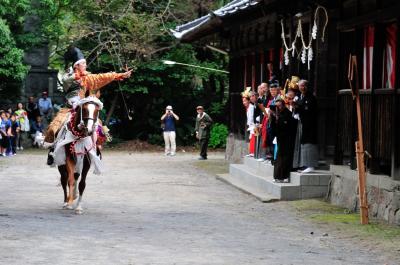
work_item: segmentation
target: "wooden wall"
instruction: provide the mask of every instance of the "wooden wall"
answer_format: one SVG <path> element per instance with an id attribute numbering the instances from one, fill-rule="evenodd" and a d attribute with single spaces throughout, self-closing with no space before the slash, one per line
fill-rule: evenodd
<path id="1" fill-rule="evenodd" d="M 385 26 L 391 23 L 396 23 L 398 28 L 397 37 L 397 54 L 400 50 L 400 24 L 398 19 L 400 11 L 400 2 L 388 0 L 379 1 L 371 0 L 362 1 L 352 0 L 345 0 L 340 2 L 339 19 L 337 24 L 339 40 L 338 55 L 339 59 L 337 85 L 338 94 L 337 105 L 337 132 L 335 156 L 335 162 L 339 164 L 350 162 L 354 168 L 354 142 L 357 136 L 356 131 L 356 117 L 347 78 L 348 65 L 347 64 L 350 53 L 357 56 L 358 61 L 359 81 L 362 85 L 364 27 L 373 26 L 375 35 L 374 52 L 372 63 L 372 88 L 360 92 L 361 102 L 365 149 L 371 154 L 372 158 L 368 160 L 368 167 L 371 173 L 382 173 L 390 175 L 394 178 L 399 178 L 398 170 L 400 161 L 396 148 L 398 144 L 396 133 L 400 132 L 397 127 L 400 114 L 398 106 L 399 97 L 398 93 L 400 73 L 399 69 L 400 61 L 398 55 L 395 63 L 397 70 L 395 88 L 382 87 L 383 53 L 385 46 Z"/>
<path id="2" fill-rule="evenodd" d="M 334 154 L 334 162 L 338 164 L 352 163 L 354 156 L 354 142 L 356 137 L 354 104 L 349 89 L 347 77 L 347 66 L 350 53 L 357 56 L 359 62 L 360 84 L 362 84 L 363 31 L 366 26 L 371 25 L 375 26 L 375 39 L 373 63 L 373 82 L 371 90 L 361 91 L 361 102 L 363 117 L 365 148 L 372 156 L 368 166 L 372 173 L 389 173 L 395 178 L 400 177 L 400 140 L 395 137 L 400 134 L 399 90 L 400 68 L 400 59 L 396 59 L 397 75 L 396 87 L 392 89 L 382 87 L 383 42 L 384 26 L 388 23 L 398 23 L 398 43 L 400 43 L 400 2 L 393 0 L 364 0 L 318 1 L 329 10 L 329 22 L 324 43 L 319 39 L 313 43 L 314 57 L 310 70 L 296 58 L 291 58 L 289 65 L 279 69 L 279 54 L 282 47 L 280 19 L 284 18 L 286 31 L 292 39 L 298 22 L 295 13 L 302 12 L 303 30 L 308 40 L 307 31 L 310 27 L 316 5 L 312 5 L 310 1 L 292 1 L 281 0 L 279 5 L 262 7 L 258 10 L 236 16 L 225 22 L 227 26 L 224 30 L 229 32 L 230 62 L 230 131 L 236 135 L 244 136 L 246 116 L 242 105 L 240 93 L 247 86 L 252 86 L 254 90 L 261 82 L 266 80 L 268 74 L 264 63 L 270 60 L 270 50 L 274 51 L 273 61 L 275 70 L 281 75 L 281 82 L 292 75 L 298 75 L 309 80 L 319 102 L 318 123 L 320 154 L 321 158 Z M 396 53 L 400 52 L 399 44 Z M 320 21 L 319 29 L 323 28 Z"/>

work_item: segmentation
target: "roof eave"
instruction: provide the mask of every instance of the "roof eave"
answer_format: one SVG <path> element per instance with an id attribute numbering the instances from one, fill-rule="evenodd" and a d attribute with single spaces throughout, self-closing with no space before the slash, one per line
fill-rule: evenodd
<path id="1" fill-rule="evenodd" d="M 240 1 L 233 4 L 228 4 L 227 6 L 217 10 L 207 15 L 180 26 L 178 26 L 175 30 L 171 30 L 171 33 L 178 39 L 183 42 L 189 42 L 204 36 L 212 34 L 218 31 L 222 23 L 223 18 L 231 17 L 237 15 L 237 12 L 240 12 L 244 10 L 250 10 L 254 7 L 263 2 L 263 0 L 255 0 L 247 2 L 245 6 L 240 6 L 240 4 L 244 4 Z M 220 11 L 227 7 L 230 8 L 234 7 L 234 10 L 224 10 L 224 12 Z M 241 0 L 244 2 L 246 0 Z"/>
<path id="2" fill-rule="evenodd" d="M 191 30 L 179 32 L 172 30 L 171 31 L 174 36 L 182 42 L 191 42 L 202 37 L 216 33 L 220 28 L 223 24 L 221 19 L 219 17 L 215 17 L 203 25 Z"/>

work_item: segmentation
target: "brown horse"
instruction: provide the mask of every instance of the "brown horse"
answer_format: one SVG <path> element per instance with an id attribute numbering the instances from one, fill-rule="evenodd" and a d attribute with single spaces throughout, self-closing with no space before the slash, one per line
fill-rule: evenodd
<path id="1" fill-rule="evenodd" d="M 96 120 L 97 121 L 100 108 L 99 103 L 94 101 L 89 101 L 78 106 L 72 114 L 69 122 L 68 123 L 68 130 L 75 136 L 75 140 L 69 143 L 64 146 L 66 158 L 65 165 L 58 166 L 58 169 L 61 176 L 61 183 L 64 193 L 64 202 L 63 209 L 73 209 L 73 203 L 77 196 L 77 189 L 79 189 L 79 198 L 75 208 L 75 213 L 79 214 L 84 213 L 81 204 L 82 197 L 86 186 L 86 177 L 91 165 L 91 159 L 89 153 L 90 150 L 85 149 L 85 153 L 80 153 L 79 155 L 83 156 L 83 164 L 81 174 L 76 173 L 78 154 L 75 149 L 75 145 L 89 137 L 92 142 L 92 148 L 94 148 L 97 156 L 102 157 L 95 143 L 97 138 L 96 133 Z M 79 186 L 77 184 L 80 175 L 81 176 Z M 67 185 L 68 187 L 68 193 L 67 190 Z"/>

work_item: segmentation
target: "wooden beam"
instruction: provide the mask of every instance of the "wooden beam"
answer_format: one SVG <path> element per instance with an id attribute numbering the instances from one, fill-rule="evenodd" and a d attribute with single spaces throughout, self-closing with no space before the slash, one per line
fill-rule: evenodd
<path id="1" fill-rule="evenodd" d="M 396 5 L 390 8 L 382 9 L 368 14 L 362 15 L 340 22 L 339 21 L 336 28 L 340 31 L 344 31 L 363 26 L 367 24 L 376 23 L 386 23 L 395 20 L 400 12 L 400 4 L 396 4 Z"/>

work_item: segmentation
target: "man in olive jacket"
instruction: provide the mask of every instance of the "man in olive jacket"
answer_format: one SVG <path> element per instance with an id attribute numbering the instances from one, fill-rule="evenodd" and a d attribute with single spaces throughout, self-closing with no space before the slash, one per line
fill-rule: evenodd
<path id="1" fill-rule="evenodd" d="M 196 109 L 198 114 L 196 118 L 196 124 L 195 129 L 196 133 L 196 137 L 199 141 L 200 145 L 200 155 L 199 160 L 206 160 L 207 158 L 207 149 L 210 136 L 210 128 L 213 122 L 209 115 L 204 112 L 204 108 L 202 106 L 198 106 Z"/>

